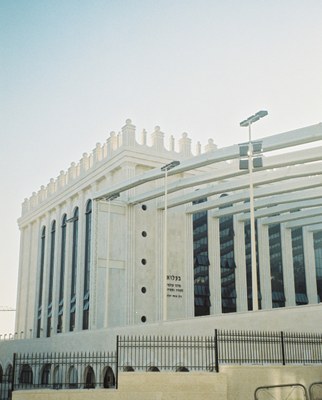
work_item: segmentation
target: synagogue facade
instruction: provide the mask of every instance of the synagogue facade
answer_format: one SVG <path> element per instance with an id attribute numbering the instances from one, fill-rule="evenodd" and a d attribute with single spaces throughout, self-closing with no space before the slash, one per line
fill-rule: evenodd
<path id="1" fill-rule="evenodd" d="M 227 314 L 252 315 L 253 304 L 250 209 L 249 169 L 244 167 L 245 156 L 253 166 L 257 296 L 259 310 L 294 309 L 306 306 L 319 306 L 322 296 L 322 124 L 266 137 L 251 144 L 253 151 L 250 159 L 244 143 L 218 149 L 211 139 L 203 150 L 198 142 L 194 149 L 188 136 L 185 132 L 176 144 L 173 138 L 165 145 L 165 135 L 158 126 L 149 138 L 145 130 L 139 139 L 132 121 L 128 120 L 119 134 L 111 133 L 105 144 L 98 144 L 90 154 L 84 153 L 79 163 L 73 164 L 23 202 L 19 225 L 21 236 L 19 276 L 15 335 L 28 339 L 56 337 L 89 331 L 98 333 L 103 330 L 145 326 L 148 332 L 150 324 L 191 320 L 206 316 L 219 318 Z"/>

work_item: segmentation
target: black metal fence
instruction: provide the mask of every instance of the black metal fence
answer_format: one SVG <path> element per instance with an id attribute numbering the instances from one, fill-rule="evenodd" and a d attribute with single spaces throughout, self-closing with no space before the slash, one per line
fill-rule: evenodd
<path id="1" fill-rule="evenodd" d="M 117 342 L 119 371 L 132 371 L 136 370 L 143 371 L 156 371 L 169 370 L 181 372 L 185 372 L 193 370 L 212 370 L 215 365 L 215 338 L 210 336 L 202 337 L 187 337 L 177 336 L 173 337 L 155 336 L 141 336 L 137 337 L 119 337 Z"/>
<path id="2" fill-rule="evenodd" d="M 23 390 L 33 388 L 72 389 L 109 388 L 117 388 L 117 366 L 116 353 L 99 352 L 85 353 L 78 352 L 76 353 L 50 353 L 28 354 L 14 354 L 14 390 Z"/>
<path id="3" fill-rule="evenodd" d="M 276 332 L 240 331 L 219 331 L 215 330 L 215 336 L 216 346 L 218 353 L 216 357 L 218 358 L 217 369 L 219 368 L 219 364 L 280 364 L 284 365 L 289 364 L 313 364 L 322 363 L 322 334 L 312 333 Z"/>
<path id="4" fill-rule="evenodd" d="M 118 388 L 118 372 L 123 371 L 175 371 L 179 372 L 200 371 L 219 372 L 220 365 L 235 364 L 241 365 L 258 364 L 266 365 L 275 364 L 285 365 L 296 364 L 322 364 L 322 334 L 281 332 L 238 331 L 216 330 L 213 336 L 139 336 L 117 337 L 116 352 L 70 353 L 58 353 L 14 354 L 12 373 L 7 377 L 3 376 L 0 382 L 0 398 L 6 400 L 11 398 L 11 390 L 43 388 L 63 389 Z"/>

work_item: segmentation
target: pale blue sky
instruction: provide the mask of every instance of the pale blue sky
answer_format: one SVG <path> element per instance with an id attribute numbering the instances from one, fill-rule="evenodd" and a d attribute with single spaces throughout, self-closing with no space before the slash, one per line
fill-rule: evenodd
<path id="1" fill-rule="evenodd" d="M 46 1 L 42 0 L 1 0 L 0 5 L 0 135 L 1 143 L 0 166 L 2 192 L 0 242 L 0 305 L 15 305 L 18 263 L 19 233 L 16 222 L 22 201 L 58 175 L 60 170 L 66 170 L 72 161 L 78 162 L 84 152 L 90 152 L 97 142 L 104 142 L 112 130 L 119 131 L 126 118 L 131 118 L 139 134 L 144 127 L 150 133 L 157 124 L 168 135 L 181 136 L 182 132 L 188 132 L 194 143 L 199 140 L 204 146 L 211 137 L 220 147 L 247 140 L 247 132 L 239 127 L 239 122 L 260 109 L 267 109 L 270 115 L 254 126 L 254 137 L 264 136 L 322 122 L 322 0 L 234 0 L 162 0 L 158 1 L 138 0 L 87 0 Z M 0 311 L 0 333 L 13 331 L 12 318 Z"/>

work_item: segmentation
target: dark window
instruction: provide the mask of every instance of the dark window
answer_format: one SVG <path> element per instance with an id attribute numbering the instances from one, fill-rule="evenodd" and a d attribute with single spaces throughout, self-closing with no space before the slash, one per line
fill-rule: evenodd
<path id="1" fill-rule="evenodd" d="M 245 244 L 246 267 L 247 281 L 247 288 L 248 306 L 248 310 L 252 310 L 253 306 L 252 301 L 252 274 L 251 251 L 251 235 L 250 222 L 249 220 L 244 224 Z M 260 273 L 258 255 L 258 251 L 257 228 L 257 221 L 255 221 L 255 231 L 256 253 L 257 276 L 258 298 L 258 304 L 260 310 L 261 308 L 261 303 L 260 280 Z"/>
<path id="2" fill-rule="evenodd" d="M 48 295 L 47 308 L 47 336 L 48 338 L 51 334 L 51 330 L 52 326 L 51 327 L 52 315 L 52 309 L 53 287 L 53 281 L 54 269 L 55 247 L 56 227 L 56 223 L 57 222 L 53 221 L 51 227 L 50 251 L 49 275 Z"/>
<path id="3" fill-rule="evenodd" d="M 30 365 L 26 364 L 22 365 L 22 366 L 20 370 L 19 379 L 19 383 L 28 385 L 33 383 L 33 373 L 31 368 Z"/>
<path id="4" fill-rule="evenodd" d="M 193 214 L 193 227 L 194 271 L 194 312 L 195 316 L 210 315 L 210 302 L 209 279 L 209 269 L 208 246 L 208 234 L 207 211 L 203 212 Z M 207 199 L 203 199 L 195 202 L 193 204 L 201 203 L 207 201 Z"/>
<path id="5" fill-rule="evenodd" d="M 76 283 L 77 273 L 78 239 L 78 223 L 79 211 L 77 206 L 73 215 L 73 231 L 72 254 L 72 263 L 71 286 L 70 309 L 70 316 L 69 331 L 73 331 L 75 327 L 75 323 L 76 301 Z"/>
<path id="6" fill-rule="evenodd" d="M 85 386 L 84 384 L 85 389 L 90 389 L 95 388 L 95 375 L 94 371 L 92 367 L 88 366 L 86 369 L 85 374 Z"/>
<path id="7" fill-rule="evenodd" d="M 183 366 L 180 366 L 176 368 L 176 372 L 189 372 L 189 369 Z"/>
<path id="8" fill-rule="evenodd" d="M 50 384 L 50 380 L 51 364 L 45 364 L 42 370 L 41 379 L 41 385 L 46 386 L 48 386 Z"/>
<path id="9" fill-rule="evenodd" d="M 88 200 L 86 208 L 85 223 L 85 251 L 84 274 L 84 285 L 83 308 L 83 329 L 88 329 L 89 325 L 89 313 L 90 291 L 90 283 L 91 249 L 92 227 L 92 200 Z"/>
<path id="10" fill-rule="evenodd" d="M 46 227 L 43 227 L 41 231 L 41 238 L 40 245 L 41 249 L 40 254 L 40 270 L 38 294 L 38 298 L 37 327 L 37 336 L 39 339 L 40 335 L 41 327 L 42 307 L 43 285 L 44 270 L 45 254 L 46 229 Z"/>
<path id="11" fill-rule="evenodd" d="M 224 216 L 219 219 L 220 250 L 221 291 L 222 307 L 222 313 L 236 312 L 236 287 L 235 270 L 236 266 L 234 261 L 235 257 L 234 252 L 234 237 L 233 216 Z M 223 206 L 219 208 L 226 208 L 231 206 Z M 225 194 L 220 197 L 225 197 Z"/>
<path id="12" fill-rule="evenodd" d="M 292 246 L 293 262 L 294 278 L 294 282 L 296 298 L 296 304 L 301 305 L 308 304 L 306 288 L 305 264 L 304 259 L 303 234 L 302 228 L 292 229 Z"/>
<path id="13" fill-rule="evenodd" d="M 320 231 L 313 234 L 314 247 L 315 257 L 316 277 L 316 281 L 318 297 L 318 302 L 321 302 L 322 296 L 322 231 Z"/>
<path id="14" fill-rule="evenodd" d="M 6 369 L 5 374 L 7 378 L 7 382 L 11 382 L 12 380 L 13 368 L 11 364 L 9 364 Z"/>
<path id="15" fill-rule="evenodd" d="M 155 366 L 151 366 L 148 368 L 148 372 L 160 372 L 159 368 L 158 368 Z"/>
<path id="16" fill-rule="evenodd" d="M 106 367 L 104 372 L 103 387 L 106 388 L 111 388 L 115 387 L 115 376 L 111 367 Z"/>
<path id="17" fill-rule="evenodd" d="M 53 378 L 53 388 L 56 389 L 61 389 L 62 387 L 62 381 L 63 383 L 62 374 L 62 368 L 57 365 L 56 365 L 54 369 Z"/>
<path id="18" fill-rule="evenodd" d="M 273 308 L 285 307 L 284 283 L 283 278 L 283 266 L 282 257 L 281 236 L 280 223 L 275 225 L 271 225 L 268 230 L 269 236 L 270 267 L 271 277 L 272 303 Z"/>
<path id="19" fill-rule="evenodd" d="M 124 366 L 123 371 L 126 372 L 134 372 L 134 368 L 131 366 Z"/>
<path id="20" fill-rule="evenodd" d="M 63 319 L 64 297 L 64 291 L 65 273 L 66 251 L 66 231 L 67 223 L 66 225 L 67 216 L 65 213 L 62 219 L 61 232 L 61 244 L 60 248 L 61 252 L 60 257 L 60 266 L 59 295 L 58 312 L 58 316 L 57 333 L 61 333 L 63 329 Z"/>
<path id="21" fill-rule="evenodd" d="M 72 365 L 69 369 L 68 374 L 68 383 L 69 388 L 78 388 L 78 376 L 77 369 L 73 366 Z"/>

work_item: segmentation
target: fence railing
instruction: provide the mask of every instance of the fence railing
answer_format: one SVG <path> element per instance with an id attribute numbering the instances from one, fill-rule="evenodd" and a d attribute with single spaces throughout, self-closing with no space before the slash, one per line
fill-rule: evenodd
<path id="1" fill-rule="evenodd" d="M 282 365 L 299 364 L 322 364 L 322 334 L 246 331 L 215 330 L 214 336 L 139 336 L 117 337 L 116 352 L 70 353 L 52 353 L 14 354 L 12 374 L 8 382 L 0 379 L 0 391 L 8 393 L 8 400 L 12 389 L 46 388 L 63 389 L 82 388 L 86 389 L 95 388 L 118 388 L 118 372 L 123 371 L 175 371 L 179 372 L 198 371 L 219 372 L 220 365 L 231 364 L 245 365 L 254 364 L 278 364 Z"/>
<path id="2" fill-rule="evenodd" d="M 217 331 L 216 329 L 215 334 L 218 352 L 218 364 L 280 364 L 284 365 L 289 364 L 311 364 L 322 363 L 322 335 L 314 333 L 274 332 L 242 331 Z"/>
<path id="3" fill-rule="evenodd" d="M 213 370 L 215 366 L 215 338 L 210 336 L 202 337 L 189 337 L 177 336 L 173 337 L 155 336 L 142 336 L 134 337 L 119 337 L 117 342 L 118 360 L 119 370 L 128 371 L 140 370 L 147 371 L 160 371 L 165 370 L 180 371 L 203 370 Z"/>
<path id="4" fill-rule="evenodd" d="M 75 353 L 50 353 L 28 354 L 14 354 L 14 390 L 37 388 L 70 389 L 77 389 L 81 388 L 88 389 L 97 387 L 106 388 L 113 388 L 117 387 L 117 361 L 115 352 L 100 352 L 86 353 L 79 352 Z"/>

